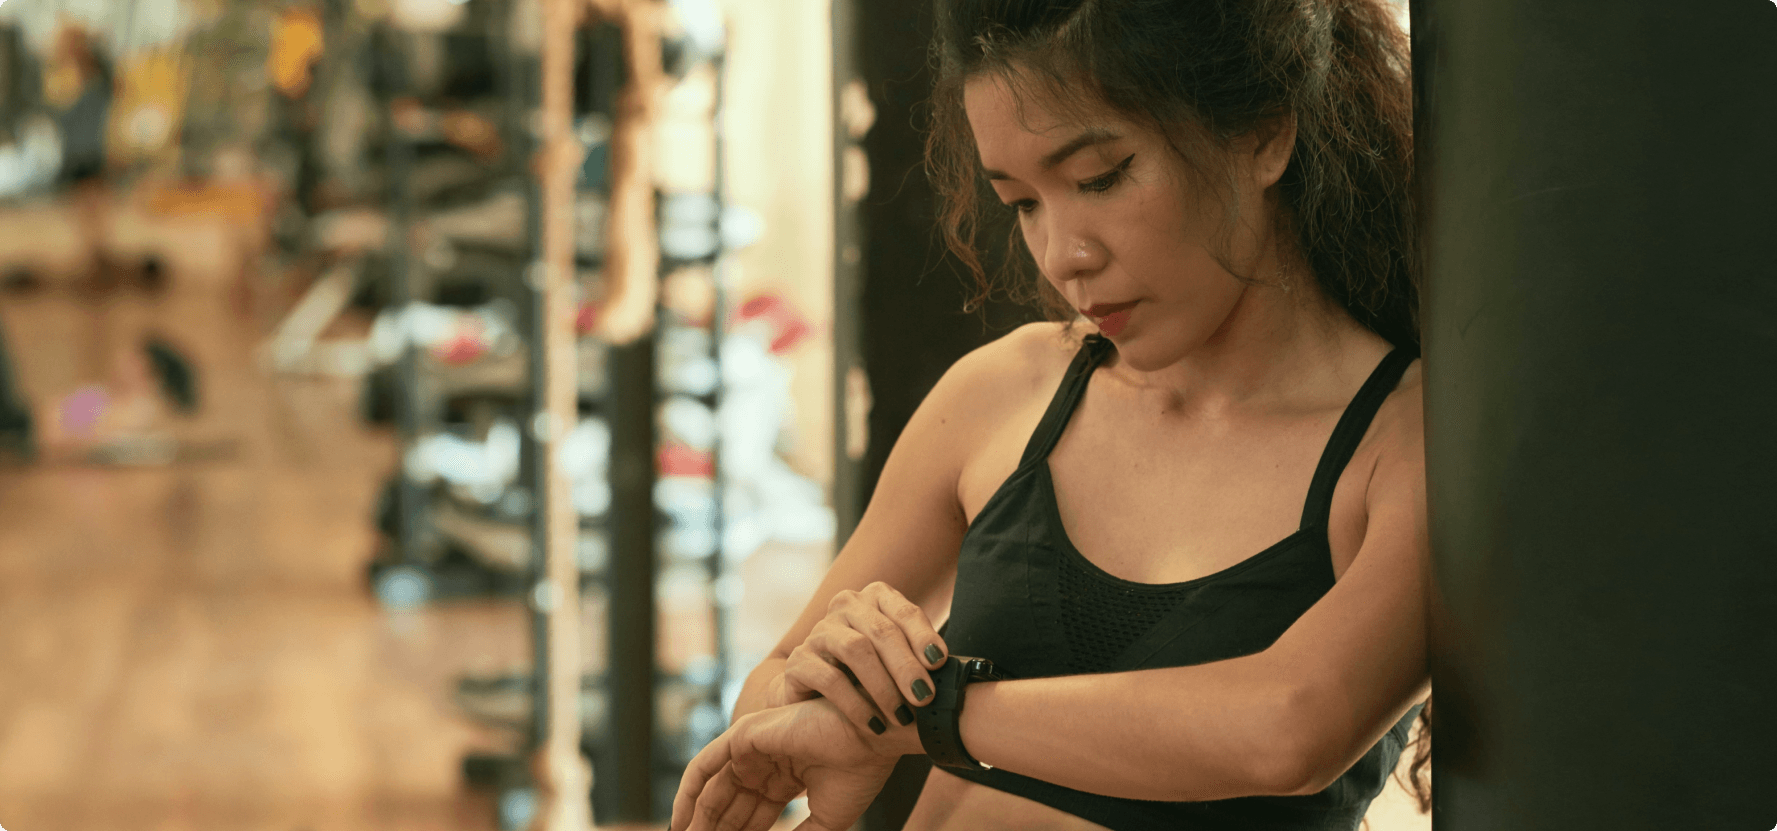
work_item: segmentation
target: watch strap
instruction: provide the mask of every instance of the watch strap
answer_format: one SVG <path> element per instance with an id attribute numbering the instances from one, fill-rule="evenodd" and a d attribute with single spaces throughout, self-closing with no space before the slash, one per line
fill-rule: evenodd
<path id="1" fill-rule="evenodd" d="M 935 765 L 958 770 L 985 771 L 992 768 L 975 760 L 964 748 L 960 733 L 960 716 L 969 682 L 973 680 L 998 680 L 1003 677 L 988 660 L 948 656 L 944 665 L 931 673 L 934 683 L 934 698 L 926 705 L 915 708 L 916 721 L 922 746 Z"/>

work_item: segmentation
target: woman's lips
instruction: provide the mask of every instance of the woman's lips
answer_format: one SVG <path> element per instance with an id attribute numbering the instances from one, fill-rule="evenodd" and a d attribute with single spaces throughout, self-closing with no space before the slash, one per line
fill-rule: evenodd
<path id="1" fill-rule="evenodd" d="M 1101 333 L 1108 337 L 1116 337 L 1128 322 L 1131 311 L 1138 301 L 1113 304 L 1098 304 L 1083 311 L 1089 317 L 1095 320 Z"/>
<path id="2" fill-rule="evenodd" d="M 1103 317 L 1098 322 L 1098 327 L 1101 333 L 1108 337 L 1117 337 L 1128 321 L 1131 311 L 1127 309 Z"/>

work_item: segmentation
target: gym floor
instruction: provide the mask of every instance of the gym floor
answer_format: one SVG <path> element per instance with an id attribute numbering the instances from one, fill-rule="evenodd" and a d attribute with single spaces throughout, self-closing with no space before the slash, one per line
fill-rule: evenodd
<path id="1" fill-rule="evenodd" d="M 35 404 L 104 378 L 107 352 L 147 331 L 163 333 L 184 350 L 201 373 L 202 409 L 170 426 L 191 458 L 164 466 L 102 467 L 51 460 L 0 464 L 0 824 L 15 831 L 438 831 L 494 828 L 492 799 L 464 787 L 460 770 L 465 753 L 509 751 L 513 734 L 471 722 L 450 699 L 457 677 L 522 671 L 529 655 L 524 611 L 511 601 L 457 602 L 402 612 L 376 605 L 365 586 L 365 566 L 376 545 L 371 509 L 396 456 L 394 437 L 360 420 L 357 382 L 275 376 L 257 365 L 257 346 L 294 297 L 273 278 L 255 277 L 254 292 L 243 292 L 236 279 L 250 254 L 238 233 L 189 217 L 169 226 L 118 202 L 113 238 L 125 240 L 120 261 L 151 252 L 166 261 L 171 287 L 156 298 L 128 288 L 95 298 L 72 287 L 80 262 L 66 204 L 0 208 L 0 270 L 30 269 L 36 289 L 0 295 L 0 319 L 19 384 Z M 769 647 L 818 581 L 825 551 L 775 549 L 754 556 L 736 646 L 755 653 Z M 668 645 L 694 644 L 702 618 L 667 612 Z M 589 667 L 603 664 L 603 631 L 592 614 L 583 636 Z"/>
<path id="2" fill-rule="evenodd" d="M 135 470 L 44 464 L 0 470 L 0 774 L 0 822 L 14 829 L 464 829 L 492 827 L 492 809 L 459 787 L 458 763 L 464 750 L 500 740 L 457 715 L 447 696 L 451 680 L 463 670 L 503 668 L 524 651 L 523 619 L 510 603 L 389 614 L 375 606 L 364 587 L 363 565 L 375 541 L 367 513 L 394 458 L 392 439 L 359 425 L 355 386 L 347 382 L 272 379 L 252 363 L 262 329 L 209 280 L 179 283 L 162 299 L 118 296 L 108 310 L 55 287 L 0 299 L 11 353 L 27 391 L 63 390 L 91 360 L 105 326 L 126 318 L 171 333 L 203 372 L 204 412 L 178 430 L 183 440 L 213 448 L 209 458 Z"/>

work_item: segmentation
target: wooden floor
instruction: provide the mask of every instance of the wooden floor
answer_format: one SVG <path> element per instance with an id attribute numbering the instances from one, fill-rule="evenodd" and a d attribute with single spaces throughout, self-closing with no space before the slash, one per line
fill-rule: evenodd
<path id="1" fill-rule="evenodd" d="M 524 613 L 515 601 L 456 603 L 397 613 L 372 602 L 363 572 L 377 542 L 370 518 L 381 483 L 397 460 L 391 435 L 362 426 L 357 383 L 279 378 L 259 368 L 255 351 L 279 312 L 294 300 L 270 278 L 259 278 L 250 297 L 239 290 L 230 233 L 196 223 L 167 229 L 135 216 L 119 220 L 127 241 L 160 254 L 174 276 L 174 290 L 159 300 L 125 292 L 96 302 L 66 288 L 79 264 L 66 205 L 0 209 L 0 270 L 28 265 L 48 287 L 28 295 L 0 294 L 0 324 L 23 391 L 39 402 L 104 379 L 107 352 L 148 332 L 162 332 L 192 356 L 202 375 L 202 413 L 178 424 L 178 435 L 207 457 L 163 467 L 120 469 L 66 464 L 0 465 L 0 826 L 19 831 L 386 831 L 495 828 L 492 800 L 463 787 L 459 768 L 466 751 L 510 751 L 516 737 L 466 720 L 450 698 L 458 676 L 524 671 L 529 651 Z M 749 587 L 735 635 L 738 649 L 761 654 L 773 644 L 817 584 L 830 551 L 806 547 L 760 552 L 743 569 Z M 669 602 L 663 658 L 679 657 L 703 632 L 684 633 Z M 603 664 L 603 636 L 593 615 L 584 636 L 589 667 Z"/>
<path id="2" fill-rule="evenodd" d="M 374 539 L 368 519 L 378 484 L 394 460 L 390 438 L 359 426 L 353 385 L 269 379 L 251 364 L 260 326 L 233 310 L 220 292 L 179 295 L 130 313 L 176 336 L 204 370 L 205 415 L 182 430 L 189 439 L 235 444 L 228 457 L 133 470 L 44 465 L 0 471 L 0 823 L 12 829 L 130 829 L 470 829 L 491 827 L 491 807 L 462 792 L 457 768 L 464 749 L 501 741 L 458 716 L 448 699 L 449 681 L 464 669 L 498 669 L 519 663 L 524 651 L 523 617 L 511 603 L 389 614 L 370 601 L 361 575 Z M 64 387 L 76 374 L 95 311 L 54 292 L 37 297 L 0 299 L 9 342 L 22 375 L 38 389 Z"/>

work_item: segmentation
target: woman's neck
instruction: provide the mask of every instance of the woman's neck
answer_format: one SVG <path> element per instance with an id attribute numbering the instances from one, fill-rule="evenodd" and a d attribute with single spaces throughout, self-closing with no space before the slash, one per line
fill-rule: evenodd
<path id="1" fill-rule="evenodd" d="M 1309 273 L 1290 276 L 1290 291 L 1267 285 L 1248 285 L 1219 330 L 1176 362 L 1152 371 L 1136 370 L 1111 358 L 1105 372 L 1163 413 L 1205 418 L 1220 418 L 1258 410 L 1292 408 L 1304 400 L 1316 401 L 1349 385 L 1343 381 L 1354 366 L 1374 364 L 1374 353 L 1386 353 L 1388 343 L 1367 329 L 1327 295 Z"/>

